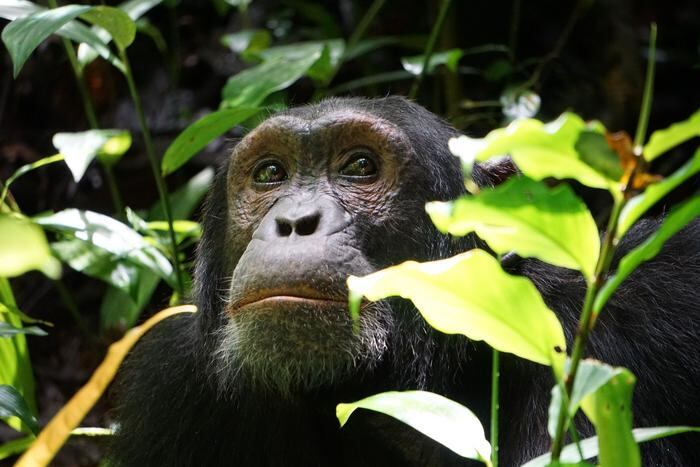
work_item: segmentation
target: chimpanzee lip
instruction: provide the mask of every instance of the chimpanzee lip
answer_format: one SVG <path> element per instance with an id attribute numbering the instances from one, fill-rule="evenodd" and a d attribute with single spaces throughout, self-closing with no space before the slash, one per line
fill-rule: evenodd
<path id="1" fill-rule="evenodd" d="M 329 304 L 340 305 L 347 307 L 348 299 L 337 294 L 324 293 L 318 290 L 308 287 L 299 287 L 301 288 L 267 289 L 258 290 L 245 295 L 231 303 L 230 310 L 237 310 L 247 306 L 263 304 L 291 304 L 295 303 L 300 304 L 308 304 L 317 306 L 322 305 L 328 306 Z"/>

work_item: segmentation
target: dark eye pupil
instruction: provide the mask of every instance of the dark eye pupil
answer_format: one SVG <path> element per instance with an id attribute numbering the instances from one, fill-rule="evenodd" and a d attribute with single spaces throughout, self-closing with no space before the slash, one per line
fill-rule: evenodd
<path id="1" fill-rule="evenodd" d="M 364 177 L 371 176 L 376 174 L 376 167 L 371 158 L 364 156 L 358 156 L 347 164 L 341 171 L 341 175 L 360 177 Z"/>
<path id="2" fill-rule="evenodd" d="M 265 164 L 258 169 L 254 175 L 254 181 L 257 183 L 269 184 L 270 183 L 277 183 L 286 180 L 286 173 L 280 164 L 274 162 L 270 162 Z"/>

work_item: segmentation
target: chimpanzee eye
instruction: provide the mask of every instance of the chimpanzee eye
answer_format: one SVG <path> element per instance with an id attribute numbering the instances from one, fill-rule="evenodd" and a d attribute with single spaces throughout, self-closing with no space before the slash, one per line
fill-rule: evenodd
<path id="1" fill-rule="evenodd" d="M 283 166 L 278 162 L 269 160 L 261 162 L 255 170 L 253 177 L 254 182 L 261 184 L 274 184 L 279 183 L 287 179 L 287 174 Z"/>
<path id="2" fill-rule="evenodd" d="M 344 176 L 349 177 L 366 178 L 371 177 L 377 174 L 377 165 L 375 162 L 373 154 L 365 150 L 354 152 L 350 158 L 340 170 L 339 173 Z"/>

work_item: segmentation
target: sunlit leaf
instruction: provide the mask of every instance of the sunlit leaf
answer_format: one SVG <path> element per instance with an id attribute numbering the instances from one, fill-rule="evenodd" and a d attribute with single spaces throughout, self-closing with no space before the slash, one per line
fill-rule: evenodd
<path id="1" fill-rule="evenodd" d="M 672 174 L 661 182 L 651 185 L 641 194 L 636 196 L 628 201 L 621 212 L 616 233 L 616 238 L 621 238 L 629 229 L 647 210 L 653 206 L 661 199 L 682 183 L 699 172 L 700 172 L 700 150 L 697 150 L 690 161 L 686 163 Z"/>
<path id="2" fill-rule="evenodd" d="M 176 283 L 173 267 L 167 258 L 154 246 L 147 241 L 138 233 L 124 224 L 108 216 L 89 211 L 82 211 L 75 209 L 69 209 L 47 216 L 35 217 L 35 222 L 49 229 L 70 234 L 81 240 L 86 241 L 116 256 L 125 258 L 134 263 L 146 267 L 167 281 L 173 288 Z"/>
<path id="3" fill-rule="evenodd" d="M 485 438 L 484 430 L 476 415 L 467 408 L 449 399 L 434 393 L 422 391 L 406 391 L 404 392 L 388 392 L 374 395 L 356 402 L 339 404 L 336 409 L 336 414 L 342 427 L 346 423 L 351 414 L 359 408 L 375 411 L 391 416 L 403 422 L 445 446 L 462 457 L 484 461 L 490 460 L 491 446 Z"/>
<path id="4" fill-rule="evenodd" d="M 435 53 L 430 56 L 427 68 L 427 74 L 433 73 L 437 67 L 443 65 L 451 71 L 456 72 L 459 61 L 463 55 L 462 49 L 452 49 L 444 51 Z M 422 73 L 425 59 L 425 55 L 415 55 L 417 56 L 402 57 L 401 61 L 403 69 L 416 76 Z"/>
<path id="5" fill-rule="evenodd" d="M 0 384 L 10 385 L 21 394 L 32 413 L 36 414 L 35 389 L 34 379 L 25 336 L 21 334 L 0 339 Z M 0 277 L 0 303 L 9 310 L 17 310 L 17 305 L 8 279 Z M 21 318 L 18 313 L 12 313 L 0 313 L 0 322 L 7 323 L 16 328 L 22 328 Z M 13 428 L 19 431 L 31 432 L 30 428 L 18 418 L 11 417 L 5 421 Z"/>
<path id="6" fill-rule="evenodd" d="M 505 128 L 492 131 L 484 139 L 476 139 L 463 136 L 456 139 L 453 150 L 458 156 L 481 161 L 510 154 L 521 171 L 532 179 L 539 180 L 550 177 L 561 179 L 574 179 L 587 186 L 615 190 L 618 186 L 617 180 L 612 180 L 589 165 L 576 150 L 576 145 L 582 132 L 592 129 L 580 117 L 570 113 L 565 113 L 556 120 L 546 124 L 534 119 L 526 119 L 516 120 Z"/>
<path id="7" fill-rule="evenodd" d="M 38 423 L 21 394 L 14 388 L 8 385 L 0 385 L 0 417 L 4 418 L 14 416 L 22 420 L 31 430 L 34 434 L 38 432 Z"/>
<path id="8" fill-rule="evenodd" d="M 601 467 L 615 467 L 619 466 L 634 467 L 641 465 L 639 448 L 632 434 L 632 394 L 635 382 L 635 377 L 629 370 L 622 368 L 616 368 L 617 374 L 600 387 L 593 393 L 584 398 L 581 405 L 585 413 L 594 425 L 598 436 L 599 446 L 598 461 Z"/>
<path id="9" fill-rule="evenodd" d="M 270 46 L 272 39 L 270 32 L 264 29 L 247 29 L 222 36 L 221 40 L 222 44 L 229 48 L 233 52 L 240 55 L 246 60 L 250 60 L 257 56 L 262 51 Z"/>
<path id="10" fill-rule="evenodd" d="M 15 277 L 31 270 L 38 270 L 52 278 L 59 278 L 61 271 L 61 265 L 51 254 L 45 235 L 41 228 L 27 219 L 14 216 L 0 214 L 0 277 Z"/>
<path id="11" fill-rule="evenodd" d="M 700 136 L 700 110 L 698 110 L 686 120 L 673 124 L 668 128 L 656 131 L 652 134 L 648 142 L 643 149 L 643 155 L 646 160 L 652 161 L 672 148 L 694 137 Z"/>
<path id="12" fill-rule="evenodd" d="M 113 54 L 104 38 L 101 37 L 88 27 L 80 22 L 75 20 L 71 20 L 59 29 L 56 33 L 61 36 L 76 42 L 88 44 L 93 49 L 102 57 L 123 72 L 124 68 L 123 63 Z M 29 1 L 15 0 L 6 0 L 0 7 L 0 17 L 10 20 L 14 20 L 32 13 L 47 11 L 48 10 Z M 105 37 L 109 35 L 105 32 Z"/>
<path id="13" fill-rule="evenodd" d="M 41 336 L 45 336 L 48 334 L 43 330 L 37 326 L 21 327 L 15 327 L 5 322 L 0 321 L 0 338 L 18 335 L 21 334 L 28 335 Z"/>
<path id="14" fill-rule="evenodd" d="M 93 243 L 75 238 L 52 243 L 51 248 L 56 256 L 75 270 L 113 285 L 133 297 L 137 295 L 137 283 L 140 265 L 134 263 L 120 255 L 116 255 L 102 248 L 95 246 Z"/>
<path id="15" fill-rule="evenodd" d="M 513 353 L 523 358 L 547 365 L 554 365 L 557 372 L 562 369 L 566 345 L 562 328 L 556 316 L 545 304 L 533 284 L 527 278 L 508 275 L 502 270 L 498 261 L 483 250 L 473 250 L 448 259 L 424 263 L 408 262 L 362 277 L 351 276 L 348 280 L 348 285 L 353 294 L 362 295 L 373 301 L 392 296 L 399 296 L 412 300 L 429 324 L 440 331 L 451 334 L 460 333 L 474 340 L 483 340 L 499 351 Z"/>
<path id="16" fill-rule="evenodd" d="M 196 121 L 179 134 L 166 151 L 161 163 L 161 170 L 166 175 L 175 171 L 184 164 L 213 140 L 232 128 L 256 114 L 260 109 L 253 107 L 239 107 L 230 109 L 224 109 L 209 114 Z"/>
<path id="17" fill-rule="evenodd" d="M 602 363 L 591 359 L 585 359 L 580 362 L 572 392 L 568 406 L 568 419 L 572 420 L 578 410 L 583 399 L 597 390 L 620 372 L 620 369 Z M 552 388 L 552 396 L 549 409 L 548 431 L 553 438 L 556 432 L 556 427 L 562 403 L 562 399 L 561 386 L 557 384 Z"/>
<path id="18" fill-rule="evenodd" d="M 91 130 L 74 133 L 58 133 L 54 135 L 52 141 L 54 146 L 63 155 L 76 183 L 81 180 L 90 163 L 98 154 L 102 154 L 108 164 L 112 165 L 130 148 L 131 138 L 127 131 L 109 129 L 107 130 Z"/>
<path id="19" fill-rule="evenodd" d="M 593 277 L 600 247 L 599 235 L 595 222 L 587 208 L 568 185 L 561 185 L 551 189 L 544 184 L 524 177 L 515 177 L 493 189 L 484 189 L 476 196 L 465 196 L 453 202 L 434 202 L 426 204 L 426 210 L 439 230 L 461 236 L 473 232 L 488 243 L 490 248 L 501 255 L 513 250 L 521 257 L 534 257 L 559 266 L 581 270 L 589 280 Z"/>
<path id="20" fill-rule="evenodd" d="M 147 331 L 164 319 L 179 313 L 192 313 L 197 309 L 192 305 L 185 305 L 164 310 L 156 314 L 143 324 L 135 328 L 118 341 L 111 345 L 104 360 L 94 372 L 87 383 L 64 405 L 39 434 L 36 440 L 15 465 L 15 467 L 34 467 L 38 465 L 49 465 L 55 455 L 68 438 L 74 428 L 78 425 L 104 392 L 114 377 L 122 362 L 129 351 Z"/>
<path id="21" fill-rule="evenodd" d="M 120 15 L 115 15 L 113 22 L 117 23 L 112 28 L 116 29 L 115 34 L 123 35 L 122 43 L 126 42 L 130 37 L 130 31 L 131 27 L 128 23 L 128 19 L 135 21 L 148 11 L 162 2 L 162 0 L 131 0 L 118 5 L 118 10 L 127 15 L 127 19 Z M 88 43 L 82 42 L 78 48 L 77 56 L 79 64 L 83 67 L 94 60 L 98 56 L 98 52 Z M 90 21 L 98 26 L 92 28 L 91 32 L 101 39 L 100 40 L 106 44 L 112 39 L 113 35 L 104 24 L 102 25 L 97 21 Z M 98 27 L 103 25 L 104 29 Z M 119 44 L 116 40 L 115 43 Z"/>
<path id="22" fill-rule="evenodd" d="M 133 41 L 135 37 L 136 29 L 134 21 L 123 11 L 117 8 L 105 6 L 96 6 L 81 15 L 81 18 L 107 31 L 119 50 L 125 50 Z"/>
<path id="23" fill-rule="evenodd" d="M 13 61 L 13 74 L 15 78 L 28 58 L 38 45 L 68 22 L 91 9 L 93 7 L 80 5 L 69 5 L 59 8 L 32 13 L 14 20 L 3 29 L 2 38 Z"/>
<path id="24" fill-rule="evenodd" d="M 256 106 L 263 102 L 266 97 L 275 92 L 285 89 L 304 76 L 314 63 L 321 58 L 323 51 L 323 44 L 316 44 L 315 48 L 306 55 L 293 59 L 283 55 L 272 59 L 268 59 L 260 65 L 244 70 L 231 77 L 223 88 L 222 95 L 222 106 L 232 108 L 247 106 Z"/>
<path id="25" fill-rule="evenodd" d="M 663 427 L 636 428 L 632 430 L 632 434 L 636 443 L 641 443 L 658 439 L 678 434 L 690 432 L 700 432 L 700 428 L 683 426 L 669 426 Z M 584 459 L 590 459 L 598 456 L 599 451 L 598 446 L 598 437 L 596 436 L 581 440 L 580 446 Z M 562 449 L 560 460 L 563 462 L 577 462 L 580 458 L 578 448 L 576 444 L 569 444 Z M 531 460 L 521 467 L 547 467 L 550 462 L 550 454 L 548 453 Z"/>
<path id="26" fill-rule="evenodd" d="M 660 252 L 665 242 L 685 226 L 700 215 L 700 196 L 696 196 L 673 209 L 658 229 L 641 244 L 629 252 L 620 260 L 617 270 L 607 280 L 597 295 L 594 304 L 594 313 L 599 314 L 605 304 L 619 286 L 640 264 L 653 258 Z"/>

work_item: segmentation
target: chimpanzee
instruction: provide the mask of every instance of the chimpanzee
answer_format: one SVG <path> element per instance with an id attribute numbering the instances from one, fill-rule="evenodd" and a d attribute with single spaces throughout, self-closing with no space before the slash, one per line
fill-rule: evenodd
<path id="1" fill-rule="evenodd" d="M 391 417 L 360 410 L 342 430 L 335 417 L 335 405 L 387 390 L 421 389 L 439 392 L 472 408 L 487 426 L 490 383 L 490 349 L 460 336 L 445 336 L 429 328 L 409 301 L 394 299 L 364 305 L 357 334 L 347 310 L 347 275 L 361 275 L 410 259 L 425 261 L 448 257 L 476 245 L 477 239 L 442 236 L 432 225 L 423 208 L 427 201 L 453 199 L 465 192 L 461 167 L 446 145 L 457 132 L 427 110 L 401 97 L 331 99 L 279 113 L 265 121 L 240 141 L 218 175 L 206 206 L 195 274 L 194 299 L 199 311 L 194 315 L 171 318 L 154 329 L 133 352 L 118 382 L 117 434 L 113 443 L 110 465 L 145 466 L 441 466 L 471 464 Z M 609 302 L 592 335 L 589 354 L 615 365 L 625 365 L 637 375 L 634 410 L 636 426 L 680 424 L 700 425 L 700 223 L 693 223 L 669 242 L 663 252 L 633 275 Z M 548 368 L 503 355 L 501 395 L 501 464 L 508 467 L 518 465 L 549 449 L 546 421 L 552 381 Z M 548 266 L 535 260 L 521 260 L 509 265 L 510 272 L 530 277 L 563 322 L 569 341 L 583 300 L 584 281 L 578 272 Z M 649 443 L 644 449 L 645 465 L 700 465 L 700 446 L 691 434 Z M 620 251 L 629 250 L 658 226 L 658 220 L 641 221 L 623 240 Z M 503 174 L 476 166 L 474 176 L 477 183 L 486 187 Z M 582 426 L 583 435 L 591 435 L 590 426 Z"/>

